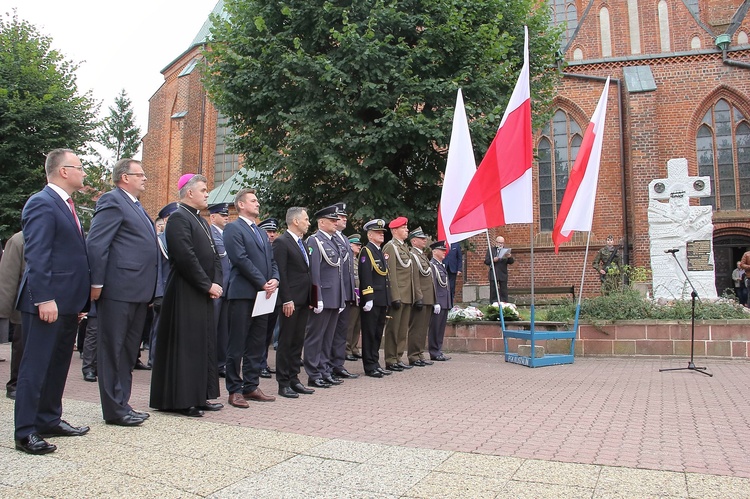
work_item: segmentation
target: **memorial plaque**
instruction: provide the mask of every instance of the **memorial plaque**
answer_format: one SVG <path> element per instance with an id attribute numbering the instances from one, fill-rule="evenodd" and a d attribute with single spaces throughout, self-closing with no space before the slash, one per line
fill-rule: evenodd
<path id="1" fill-rule="evenodd" d="M 711 240 L 695 240 L 687 243 L 687 271 L 713 271 L 714 267 L 710 260 L 711 250 Z"/>

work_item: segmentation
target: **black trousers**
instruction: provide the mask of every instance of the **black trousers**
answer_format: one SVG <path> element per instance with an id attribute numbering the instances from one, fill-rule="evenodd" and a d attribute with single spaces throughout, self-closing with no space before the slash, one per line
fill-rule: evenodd
<path id="1" fill-rule="evenodd" d="M 306 305 L 295 305 L 295 310 L 291 316 L 287 317 L 281 312 L 280 317 L 280 326 L 276 358 L 276 379 L 280 387 L 288 387 L 292 384 L 300 382 L 299 376 L 302 364 L 302 352 L 304 343 L 305 329 L 310 312 L 310 308 Z"/>
<path id="2" fill-rule="evenodd" d="M 374 306 L 368 313 L 362 309 L 360 313 L 362 330 L 362 354 L 363 366 L 366 372 L 371 371 L 379 367 L 379 351 L 386 321 L 386 315 L 387 307 L 383 306 Z"/>
<path id="3" fill-rule="evenodd" d="M 263 353 L 266 337 L 266 330 L 268 315 L 252 317 L 252 312 L 255 300 L 238 299 L 229 301 L 229 337 L 226 364 L 226 387 L 229 394 L 252 392 L 258 387 Z"/>

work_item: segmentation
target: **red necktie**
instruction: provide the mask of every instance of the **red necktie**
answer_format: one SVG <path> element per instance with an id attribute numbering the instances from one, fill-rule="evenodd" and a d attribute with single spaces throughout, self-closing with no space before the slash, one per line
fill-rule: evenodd
<path id="1" fill-rule="evenodd" d="M 83 234 L 82 233 L 80 222 L 77 216 L 74 204 L 74 203 L 71 196 L 67 200 L 75 220 L 77 226 L 79 230 L 79 233 Z"/>

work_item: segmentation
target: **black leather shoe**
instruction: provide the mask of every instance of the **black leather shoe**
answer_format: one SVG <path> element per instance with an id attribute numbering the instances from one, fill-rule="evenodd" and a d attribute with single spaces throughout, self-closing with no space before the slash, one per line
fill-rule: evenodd
<path id="1" fill-rule="evenodd" d="M 436 361 L 447 361 L 451 359 L 451 357 L 447 356 L 440 354 L 442 355 L 440 355 L 436 357 L 431 357 L 431 360 Z"/>
<path id="2" fill-rule="evenodd" d="M 333 373 L 335 376 L 339 378 L 343 378 L 354 379 L 358 378 L 360 376 L 358 374 L 354 374 L 345 369 L 341 370 Z"/>
<path id="3" fill-rule="evenodd" d="M 410 361 L 410 366 L 424 367 L 426 365 L 423 361 L 419 360 L 414 360 L 416 361 Z"/>
<path id="4" fill-rule="evenodd" d="M 221 403 L 212 403 L 207 401 L 206 403 L 200 406 L 198 406 L 198 409 L 204 411 L 218 411 L 220 410 L 225 406 Z"/>
<path id="5" fill-rule="evenodd" d="M 262 369 L 260 372 L 260 377 L 263 378 L 272 378 L 272 376 L 269 370 L 267 369 Z"/>
<path id="6" fill-rule="evenodd" d="M 16 390 L 7 390 L 6 393 L 6 397 L 9 399 L 15 400 L 16 398 Z"/>
<path id="7" fill-rule="evenodd" d="M 322 378 L 324 382 L 325 382 L 331 385 L 340 385 L 344 383 L 344 381 L 332 376 L 327 376 Z"/>
<path id="8" fill-rule="evenodd" d="M 289 387 L 279 387 L 278 394 L 283 397 L 288 398 L 298 398 L 299 394 Z"/>
<path id="9" fill-rule="evenodd" d="M 318 379 L 312 380 L 312 379 L 308 381 L 308 386 L 320 388 L 330 388 L 332 385 L 322 379 Z"/>
<path id="10" fill-rule="evenodd" d="M 354 354 L 354 357 L 357 359 L 362 359 L 362 355 L 360 354 Z"/>
<path id="11" fill-rule="evenodd" d="M 56 446 L 47 442 L 39 435 L 34 432 L 26 437 L 15 440 L 15 449 L 31 454 L 38 455 L 54 452 L 57 448 Z"/>
<path id="12" fill-rule="evenodd" d="M 191 417 L 202 417 L 204 412 L 197 407 L 193 406 L 186 409 L 180 409 L 173 411 L 176 413 L 184 416 Z"/>
<path id="13" fill-rule="evenodd" d="M 403 369 L 406 370 L 411 369 L 414 367 L 409 365 L 408 365 L 400 361 L 399 361 L 397 365 Z"/>
<path id="14" fill-rule="evenodd" d="M 91 382 L 96 382 L 97 380 L 97 376 L 92 372 L 85 372 L 84 371 L 83 376 L 84 381 Z"/>
<path id="15" fill-rule="evenodd" d="M 403 368 L 397 364 L 386 364 L 386 369 L 390 371 L 399 372 L 403 371 Z"/>
<path id="16" fill-rule="evenodd" d="M 369 377 L 379 378 L 383 378 L 384 374 L 376 369 L 375 370 L 367 371 L 366 371 L 365 375 Z"/>
<path id="17" fill-rule="evenodd" d="M 82 436 L 89 432 L 90 428 L 88 426 L 74 427 L 62 419 L 59 424 L 55 427 L 44 430 L 39 432 L 41 437 L 66 436 Z"/>
<path id="18" fill-rule="evenodd" d="M 346 355 L 345 359 L 347 360 L 345 361 L 356 361 L 357 359 L 357 357 L 353 355 L 349 354 L 350 355 Z"/>
<path id="19" fill-rule="evenodd" d="M 222 378 L 226 378 L 226 370 L 224 369 L 218 371 L 218 376 Z"/>
<path id="20" fill-rule="evenodd" d="M 151 367 L 144 364 L 140 360 L 137 360 L 135 365 L 134 368 L 136 370 L 151 370 Z"/>
<path id="21" fill-rule="evenodd" d="M 272 374 L 276 374 L 276 369 L 269 367 L 267 367 L 267 371 Z"/>
<path id="22" fill-rule="evenodd" d="M 144 419 L 130 414 L 126 414 L 126 415 L 116 419 L 110 420 L 105 420 L 106 424 L 121 426 L 137 426 L 143 423 Z"/>
<path id="23" fill-rule="evenodd" d="M 379 367 L 375 369 L 382 374 L 387 376 L 392 374 L 392 372 L 388 370 L 383 369 Z"/>
<path id="24" fill-rule="evenodd" d="M 134 417 L 139 418 L 145 420 L 150 418 L 150 414 L 146 412 L 137 411 L 135 410 L 131 410 L 129 414 Z"/>
<path id="25" fill-rule="evenodd" d="M 312 394 L 316 391 L 312 388 L 308 388 L 303 385 L 304 384 L 298 383 L 294 383 L 290 386 L 293 391 L 294 391 L 299 394 Z"/>
<path id="26" fill-rule="evenodd" d="M 420 359 L 420 361 L 423 365 L 428 366 L 432 365 L 435 363 L 433 362 L 428 360 L 422 359 Z"/>

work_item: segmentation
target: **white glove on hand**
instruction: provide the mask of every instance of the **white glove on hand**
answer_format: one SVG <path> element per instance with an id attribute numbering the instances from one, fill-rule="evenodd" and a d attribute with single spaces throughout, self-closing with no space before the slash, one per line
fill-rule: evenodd
<path id="1" fill-rule="evenodd" d="M 441 307 L 439 304 L 435 304 L 434 307 L 433 313 L 436 315 L 439 315 L 441 311 Z"/>
<path id="2" fill-rule="evenodd" d="M 345 308 L 346 307 L 344 307 L 340 308 L 338 310 L 339 315 Z"/>
<path id="3" fill-rule="evenodd" d="M 317 305 L 318 306 L 314 308 L 313 311 L 316 314 L 320 314 L 322 311 L 324 306 L 323 301 L 318 301 Z"/>
<path id="4" fill-rule="evenodd" d="M 369 312 L 372 309 L 373 305 L 373 301 L 371 300 L 370 300 L 366 302 L 363 308 L 364 313 L 365 312 Z"/>

